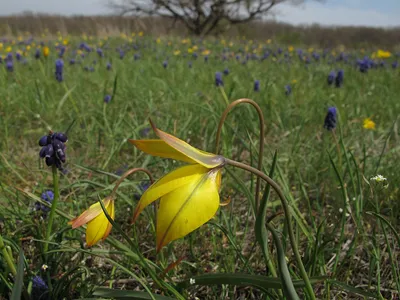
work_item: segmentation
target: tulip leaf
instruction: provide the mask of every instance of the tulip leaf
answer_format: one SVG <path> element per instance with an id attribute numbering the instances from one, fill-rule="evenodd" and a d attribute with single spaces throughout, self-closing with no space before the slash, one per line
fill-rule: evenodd
<path id="1" fill-rule="evenodd" d="M 14 283 L 10 300 L 20 300 L 24 284 L 23 281 L 25 263 L 24 261 L 24 257 L 22 249 L 20 249 L 18 262 L 16 279 Z"/>
<path id="2" fill-rule="evenodd" d="M 273 276 L 277 276 L 275 268 L 269 256 L 268 245 L 268 233 L 265 224 L 266 220 L 267 204 L 269 199 L 271 186 L 267 184 L 261 201 L 258 213 L 255 224 L 255 233 L 257 241 L 260 244 L 265 262 L 266 265 L 270 270 Z M 275 152 L 270 170 L 269 175 L 272 179 L 277 161 L 277 152 Z"/>
<path id="3" fill-rule="evenodd" d="M 177 289 L 185 289 L 191 286 L 198 285 L 202 286 L 217 285 L 221 285 L 225 284 L 239 286 L 251 286 L 259 289 L 263 291 L 267 291 L 269 289 L 282 289 L 282 282 L 280 278 L 272 277 L 268 277 L 261 275 L 255 275 L 236 273 L 219 273 L 217 274 L 206 274 L 194 276 L 187 279 L 177 284 Z M 314 284 L 323 281 L 328 278 L 324 276 L 310 278 L 311 283 Z M 302 280 L 294 280 L 293 283 L 295 287 L 300 288 L 306 286 Z"/>
<path id="4" fill-rule="evenodd" d="M 276 249 L 278 257 L 278 267 L 280 275 L 282 282 L 282 288 L 286 297 L 292 300 L 296 300 L 300 299 L 296 291 L 292 280 L 286 263 L 286 259 L 284 251 L 278 235 L 272 226 L 268 222 L 266 225 L 268 229 L 272 234 Z"/>
<path id="5" fill-rule="evenodd" d="M 175 298 L 168 297 L 164 296 L 155 294 L 150 294 L 146 292 L 133 291 L 125 290 L 110 289 L 108 288 L 99 287 L 97 288 L 96 288 L 93 294 L 94 296 L 111 298 L 116 299 L 130 299 L 145 300 L 149 299 L 162 300 L 171 300 Z"/>
<path id="6" fill-rule="evenodd" d="M 363 295 L 361 296 L 367 297 L 372 299 L 376 299 L 377 298 L 375 294 L 363 290 L 359 288 L 354 287 L 346 284 L 345 283 L 334 280 L 330 280 L 329 283 L 333 285 L 335 285 L 339 287 L 344 291 L 354 294 Z"/>

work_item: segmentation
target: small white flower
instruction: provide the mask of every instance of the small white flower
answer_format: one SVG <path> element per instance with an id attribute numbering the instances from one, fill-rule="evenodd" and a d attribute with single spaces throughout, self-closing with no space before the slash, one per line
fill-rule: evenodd
<path id="1" fill-rule="evenodd" d="M 379 174 L 375 176 L 370 178 L 371 182 L 372 181 L 380 182 L 387 181 L 387 178 L 383 177 L 383 176 Z"/>
<path id="2" fill-rule="evenodd" d="M 194 278 L 190 278 L 189 282 L 191 285 L 195 284 L 195 279 Z"/>
<path id="3" fill-rule="evenodd" d="M 47 264 L 43 264 L 41 267 L 42 270 L 45 271 L 49 268 Z"/>
<path id="4" fill-rule="evenodd" d="M 342 213 L 343 213 L 343 209 L 341 208 L 339 208 L 339 212 Z"/>

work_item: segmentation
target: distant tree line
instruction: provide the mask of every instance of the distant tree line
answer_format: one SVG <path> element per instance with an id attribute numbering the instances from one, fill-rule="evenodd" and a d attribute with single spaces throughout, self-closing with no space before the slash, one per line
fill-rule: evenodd
<path id="1" fill-rule="evenodd" d="M 256 20 L 248 23 L 233 24 L 221 22 L 222 30 L 213 30 L 212 35 L 216 37 L 233 38 L 244 36 L 249 39 L 263 40 L 270 39 L 279 43 L 295 45 L 311 45 L 321 47 L 333 47 L 341 45 L 348 47 L 383 48 L 400 50 L 400 27 L 394 28 L 344 27 L 326 27 L 317 25 L 297 26 L 270 21 L 266 22 Z M 187 36 L 192 33 L 180 22 L 170 18 L 156 17 L 110 16 L 75 16 L 69 17 L 53 15 L 37 15 L 27 13 L 23 15 L 0 17 L 0 36 L 20 35 L 27 31 L 38 37 L 47 30 L 51 34 L 55 34 L 59 31 L 65 34 L 78 35 L 84 33 L 91 35 L 117 35 L 121 33 L 127 33 L 143 31 L 147 34 L 156 35 L 166 35 Z"/>

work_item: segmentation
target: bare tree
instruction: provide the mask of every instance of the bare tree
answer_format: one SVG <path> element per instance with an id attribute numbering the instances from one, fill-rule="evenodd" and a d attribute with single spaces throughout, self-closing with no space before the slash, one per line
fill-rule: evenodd
<path id="1" fill-rule="evenodd" d="M 131 14 L 138 15 L 153 15 L 171 18 L 175 21 L 181 21 L 193 35 L 205 35 L 209 33 L 213 30 L 223 21 L 233 24 L 248 22 L 260 18 L 271 11 L 271 9 L 277 5 L 283 3 L 298 4 L 304 2 L 304 0 L 110 0 L 108 6 L 116 12 L 122 15 L 127 15 Z"/>

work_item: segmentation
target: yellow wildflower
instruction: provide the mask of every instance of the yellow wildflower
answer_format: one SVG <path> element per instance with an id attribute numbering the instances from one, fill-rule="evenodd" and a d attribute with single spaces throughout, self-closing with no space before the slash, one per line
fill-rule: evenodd
<path id="1" fill-rule="evenodd" d="M 86 244 L 90 247 L 96 244 L 100 239 L 105 240 L 109 234 L 112 228 L 112 226 L 105 215 L 99 202 L 92 205 L 78 217 L 68 222 L 69 226 L 71 224 L 73 229 L 77 228 L 87 223 L 86 234 Z M 110 217 L 114 220 L 115 215 L 114 200 L 115 199 L 107 198 L 102 201 L 106 210 Z"/>
<path id="2" fill-rule="evenodd" d="M 48 46 L 44 46 L 42 50 L 43 54 L 44 57 L 48 57 L 49 53 L 49 51 L 50 51 Z"/>
<path id="3" fill-rule="evenodd" d="M 364 118 L 363 125 L 363 126 L 365 129 L 374 130 L 376 125 L 374 121 L 373 122 L 370 118 L 366 118 L 365 120 Z"/>
<path id="4" fill-rule="evenodd" d="M 391 57 L 391 53 L 389 51 L 379 50 L 378 50 L 376 54 L 377 57 L 380 58 L 389 58 Z"/>
<path id="5" fill-rule="evenodd" d="M 188 162 L 190 164 L 174 170 L 157 181 L 144 192 L 135 210 L 133 219 L 135 221 L 143 209 L 158 199 L 160 199 L 160 205 L 157 214 L 157 226 L 156 230 L 157 240 L 157 251 L 170 242 L 185 236 L 211 219 L 217 211 L 219 206 L 219 190 L 221 182 L 221 168 L 224 166 L 225 160 L 222 156 L 202 151 L 195 148 L 183 141 L 169 134 L 158 129 L 151 123 L 153 130 L 160 139 L 156 140 L 128 140 L 140 150 L 152 155 L 162 157 Z"/>

